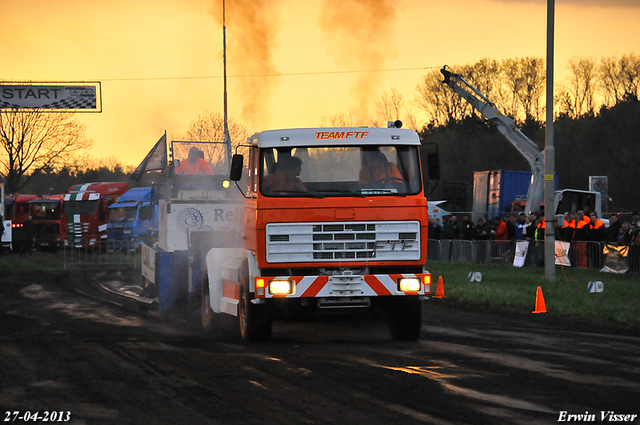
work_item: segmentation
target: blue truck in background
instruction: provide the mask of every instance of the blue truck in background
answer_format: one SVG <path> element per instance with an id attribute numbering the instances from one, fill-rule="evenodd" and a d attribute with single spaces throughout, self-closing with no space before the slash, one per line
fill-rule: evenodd
<path id="1" fill-rule="evenodd" d="M 158 202 L 152 202 L 152 187 L 137 187 L 129 190 L 121 196 L 117 202 L 109 206 L 110 213 L 107 228 L 107 234 L 108 246 L 110 250 L 135 250 L 140 248 L 142 242 L 152 247 L 157 239 L 158 219 Z"/>
<path id="2" fill-rule="evenodd" d="M 504 217 L 505 213 L 518 213 L 523 210 L 526 203 L 528 189 L 530 185 L 532 177 L 532 173 L 528 171 L 500 170 L 494 170 L 490 171 L 474 171 L 473 206 L 472 210 L 474 222 L 481 217 L 491 219 L 497 216 Z M 556 172 L 555 177 L 555 190 L 558 191 L 558 175 Z"/>

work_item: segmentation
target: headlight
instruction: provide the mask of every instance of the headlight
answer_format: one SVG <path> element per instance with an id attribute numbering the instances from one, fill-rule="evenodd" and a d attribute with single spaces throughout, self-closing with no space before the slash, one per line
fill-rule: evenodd
<path id="1" fill-rule="evenodd" d="M 416 277 L 412 278 L 403 278 L 399 279 L 398 286 L 399 291 L 404 292 L 418 292 L 421 288 L 421 282 L 419 278 Z"/>
<path id="2" fill-rule="evenodd" d="M 269 282 L 269 290 L 272 295 L 285 295 L 292 294 L 294 289 L 294 285 L 292 281 L 286 280 L 273 280 Z"/>
<path id="3" fill-rule="evenodd" d="M 230 181 L 226 180 L 225 179 L 222 183 L 223 188 L 227 189 L 228 188 L 230 187 Z"/>

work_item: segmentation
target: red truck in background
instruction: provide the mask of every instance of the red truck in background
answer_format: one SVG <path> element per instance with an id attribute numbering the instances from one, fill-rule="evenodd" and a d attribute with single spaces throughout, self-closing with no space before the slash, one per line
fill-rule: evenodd
<path id="1" fill-rule="evenodd" d="M 55 250 L 64 246 L 64 242 L 67 238 L 66 229 L 66 218 L 63 213 L 64 205 L 64 194 L 58 194 L 56 195 L 48 195 L 42 196 L 29 200 L 29 210 L 33 220 L 34 226 L 34 243 L 35 248 Z"/>
<path id="2" fill-rule="evenodd" d="M 37 197 L 36 195 L 22 194 L 15 194 L 10 196 L 5 197 L 5 203 L 4 220 L 11 220 L 11 239 L 10 246 L 13 251 L 20 251 L 24 243 L 23 225 L 30 215 L 29 206 L 28 201 Z"/>
<path id="3" fill-rule="evenodd" d="M 66 244 L 72 248 L 100 248 L 100 243 L 107 240 L 107 224 L 109 220 L 109 206 L 118 200 L 121 195 L 128 191 L 128 182 L 94 182 L 72 186 L 64 196 L 64 208 L 63 213 L 66 218 L 63 231 L 67 234 Z"/>

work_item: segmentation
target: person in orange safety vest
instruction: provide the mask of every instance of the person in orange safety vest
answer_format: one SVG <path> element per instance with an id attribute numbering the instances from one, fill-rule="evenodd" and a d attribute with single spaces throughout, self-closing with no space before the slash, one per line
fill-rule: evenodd
<path id="1" fill-rule="evenodd" d="M 189 151 L 188 159 L 181 161 L 179 167 L 174 170 L 176 174 L 190 175 L 199 174 L 207 174 L 211 175 L 214 174 L 208 162 L 202 157 L 201 152 L 197 147 L 192 147 Z"/>
<path id="2" fill-rule="evenodd" d="M 538 220 L 538 222 L 536 225 L 536 240 L 544 240 L 545 236 L 546 224 L 544 215 L 541 215 Z"/>
<path id="3" fill-rule="evenodd" d="M 565 212 L 564 217 L 564 224 L 560 230 L 561 240 L 569 242 L 573 240 L 574 235 L 575 231 L 576 221 L 572 212 Z"/>
<path id="4" fill-rule="evenodd" d="M 359 183 L 363 184 L 402 183 L 404 180 L 396 164 L 389 162 L 384 154 L 376 149 L 372 151 L 365 151 L 364 164 L 359 173 Z"/>
<path id="5" fill-rule="evenodd" d="M 576 224 L 576 228 L 574 236 L 574 240 L 581 241 L 590 241 L 590 225 L 591 221 L 588 215 L 585 215 L 583 210 L 579 210 L 577 213 Z"/>
<path id="6" fill-rule="evenodd" d="M 590 217 L 591 221 L 589 225 L 591 232 L 591 240 L 596 241 L 604 241 L 605 237 L 604 230 L 605 232 L 605 225 L 603 221 L 599 219 L 596 212 L 590 212 Z"/>

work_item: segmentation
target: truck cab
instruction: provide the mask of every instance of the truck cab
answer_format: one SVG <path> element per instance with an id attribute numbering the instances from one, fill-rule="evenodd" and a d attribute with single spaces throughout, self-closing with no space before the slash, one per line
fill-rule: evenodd
<path id="1" fill-rule="evenodd" d="M 30 213 L 33 219 L 34 227 L 34 246 L 37 248 L 55 250 L 63 246 L 67 236 L 65 232 L 66 226 L 66 218 L 63 213 L 64 209 L 64 193 L 57 195 L 46 195 L 29 200 L 29 205 Z"/>
<path id="2" fill-rule="evenodd" d="M 65 243 L 72 248 L 102 248 L 101 244 L 107 240 L 107 225 L 109 218 L 109 206 L 118 200 L 128 189 L 128 182 L 95 182 L 72 186 L 64 197 L 64 214 L 67 218 L 65 225 L 68 238 Z"/>
<path id="3" fill-rule="evenodd" d="M 213 314 L 222 312 L 238 316 L 242 336 L 248 340 L 269 339 L 273 320 L 336 313 L 350 314 L 360 311 L 387 316 L 393 337 L 400 340 L 416 340 L 421 329 L 422 302 L 431 292 L 430 274 L 425 270 L 427 238 L 427 202 L 423 190 L 419 152 L 420 140 L 414 131 L 397 128 L 313 128 L 263 131 L 248 138 L 247 155 L 234 155 L 231 175 L 244 195 L 243 246 L 236 249 L 212 248 L 205 257 L 208 272 L 203 287 L 203 324 L 206 328 Z"/>
<path id="4" fill-rule="evenodd" d="M 116 250 L 136 250 L 140 248 L 142 242 L 152 246 L 157 237 L 158 217 L 158 204 L 151 205 L 152 187 L 138 187 L 131 189 L 122 195 L 118 201 L 109 206 L 109 221 L 107 225 L 107 236 L 109 249 Z"/>
<path id="5" fill-rule="evenodd" d="M 29 207 L 29 201 L 36 198 L 36 195 L 26 194 L 17 194 L 5 197 L 5 204 L 4 219 L 5 223 L 10 220 L 11 223 L 10 236 L 3 237 L 3 246 L 8 247 L 9 245 L 12 251 L 20 251 L 24 244 L 24 237 L 23 227 L 30 214 Z M 6 225 L 4 224 L 6 230 Z"/>

